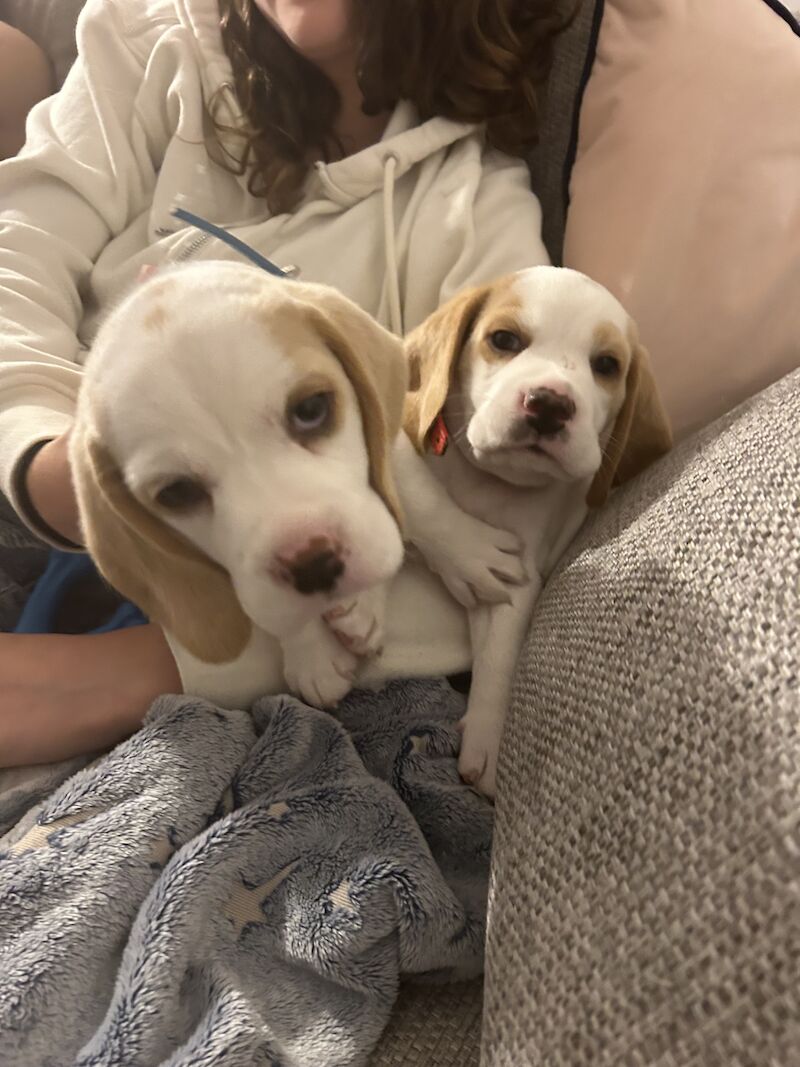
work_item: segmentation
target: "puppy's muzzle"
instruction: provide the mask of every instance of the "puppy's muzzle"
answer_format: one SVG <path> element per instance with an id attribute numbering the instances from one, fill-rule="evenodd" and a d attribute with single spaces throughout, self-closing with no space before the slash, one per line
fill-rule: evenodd
<path id="1" fill-rule="evenodd" d="M 277 576 L 292 586 L 295 590 L 303 595 L 310 595 L 318 593 L 332 593 L 346 570 L 341 546 L 325 537 L 315 537 L 310 540 L 306 546 L 290 558 L 278 557 Z"/>
<path id="2" fill-rule="evenodd" d="M 567 395 L 545 386 L 526 392 L 523 401 L 526 424 L 542 437 L 549 437 L 557 435 L 575 415 L 576 407 L 574 400 Z"/>

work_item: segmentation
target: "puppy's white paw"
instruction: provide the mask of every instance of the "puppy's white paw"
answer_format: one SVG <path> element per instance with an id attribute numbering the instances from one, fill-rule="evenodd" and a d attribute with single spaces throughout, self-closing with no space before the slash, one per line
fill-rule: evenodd
<path id="1" fill-rule="evenodd" d="M 492 603 L 510 602 L 509 586 L 522 585 L 528 578 L 520 556 L 522 544 L 515 534 L 493 527 L 462 511 L 457 522 L 449 527 L 444 537 L 427 539 L 416 544 L 431 570 L 438 574 L 453 597 L 466 608 L 474 608 L 479 602 Z"/>
<path id="2" fill-rule="evenodd" d="M 310 705 L 324 709 L 335 707 L 352 688 L 358 661 L 357 657 L 334 638 L 323 624 L 314 628 L 313 637 L 291 641 L 283 644 L 284 668 L 284 679 L 289 690 Z"/>
<path id="3" fill-rule="evenodd" d="M 460 724 L 463 732 L 458 767 L 462 779 L 490 799 L 495 798 L 497 765 L 502 727 L 502 722 L 494 719 L 483 719 L 467 714 Z"/>
<path id="4" fill-rule="evenodd" d="M 385 588 L 379 587 L 366 591 L 353 599 L 339 604 L 325 614 L 324 618 L 334 635 L 345 648 L 356 656 L 364 658 L 379 655 L 383 649 L 385 612 Z"/>

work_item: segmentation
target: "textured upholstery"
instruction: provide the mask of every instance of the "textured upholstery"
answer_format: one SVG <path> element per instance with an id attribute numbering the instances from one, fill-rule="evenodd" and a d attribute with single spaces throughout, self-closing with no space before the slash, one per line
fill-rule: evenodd
<path id="1" fill-rule="evenodd" d="M 800 371 L 686 443 L 628 488 L 585 529 L 544 592 L 520 666 L 501 758 L 488 951 L 484 1067 L 641 1065 L 719 1067 L 797 1063 L 800 1040 L 800 479 Z"/>
<path id="2" fill-rule="evenodd" d="M 370 1062 L 371 1067 L 478 1067 L 482 997 L 481 982 L 475 982 L 443 987 L 408 985 L 402 990 L 388 1027 Z"/>

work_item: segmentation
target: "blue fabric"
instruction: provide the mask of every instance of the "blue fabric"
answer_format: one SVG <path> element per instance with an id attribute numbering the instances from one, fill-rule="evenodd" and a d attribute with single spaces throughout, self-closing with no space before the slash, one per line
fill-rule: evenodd
<path id="1" fill-rule="evenodd" d="M 401 976 L 430 981 L 470 979 L 482 970 L 493 808 L 459 779 L 457 761 L 464 699 L 442 681 L 395 682 L 380 692 L 353 692 L 332 717 L 285 696 L 261 700 L 251 714 L 223 710 L 191 697 L 162 697 L 136 735 L 58 787 L 36 811 L 37 793 L 28 798 L 33 808 L 0 844 L 0 1063 L 14 1067 L 365 1067 L 392 1008 Z M 0 833 L 19 818 L 26 784 L 0 797 Z"/>
<path id="2" fill-rule="evenodd" d="M 102 580 L 89 556 L 83 554 L 69 553 L 53 550 L 50 555 L 46 569 L 37 582 L 23 610 L 15 628 L 15 633 L 42 634 L 55 632 L 56 614 L 76 582 L 87 578 L 96 577 L 99 584 Z M 148 621 L 139 609 L 129 602 L 122 602 L 102 624 L 87 632 L 102 633 L 144 624 Z"/>

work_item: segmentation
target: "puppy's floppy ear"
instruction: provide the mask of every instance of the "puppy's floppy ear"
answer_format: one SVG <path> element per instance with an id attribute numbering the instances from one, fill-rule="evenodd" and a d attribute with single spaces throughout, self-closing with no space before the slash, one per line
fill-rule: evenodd
<path id="1" fill-rule="evenodd" d="M 443 408 L 450 388 L 457 360 L 492 289 L 488 285 L 467 290 L 455 296 L 432 314 L 406 338 L 406 357 L 409 363 L 410 393 L 406 401 L 404 428 L 415 447 L 421 453 L 425 451 L 430 430 Z"/>
<path id="2" fill-rule="evenodd" d="M 71 447 L 72 470 L 87 547 L 103 577 L 121 594 L 135 603 L 152 620 L 168 630 L 192 655 L 204 662 L 221 663 L 237 658 L 250 638 L 251 623 L 242 610 L 227 573 L 144 508 L 130 492 L 116 463 L 98 438 L 82 428 L 80 417 L 73 431 Z"/>
<path id="3" fill-rule="evenodd" d="M 402 516 L 392 474 L 391 457 L 393 443 L 402 425 L 403 409 L 408 383 L 408 376 L 402 341 L 377 323 L 372 317 L 334 290 L 326 290 L 314 294 L 314 309 L 302 309 L 328 347 L 339 361 L 355 392 L 358 399 L 368 454 L 371 485 L 381 497 L 398 523 L 402 526 Z"/>
<path id="4" fill-rule="evenodd" d="M 632 355 L 625 381 L 625 397 L 607 442 L 602 463 L 588 491 L 587 504 L 593 508 L 600 507 L 605 502 L 612 487 L 622 484 L 631 479 L 668 451 L 672 445 L 672 436 L 668 418 L 660 400 L 647 351 L 633 335 Z"/>

